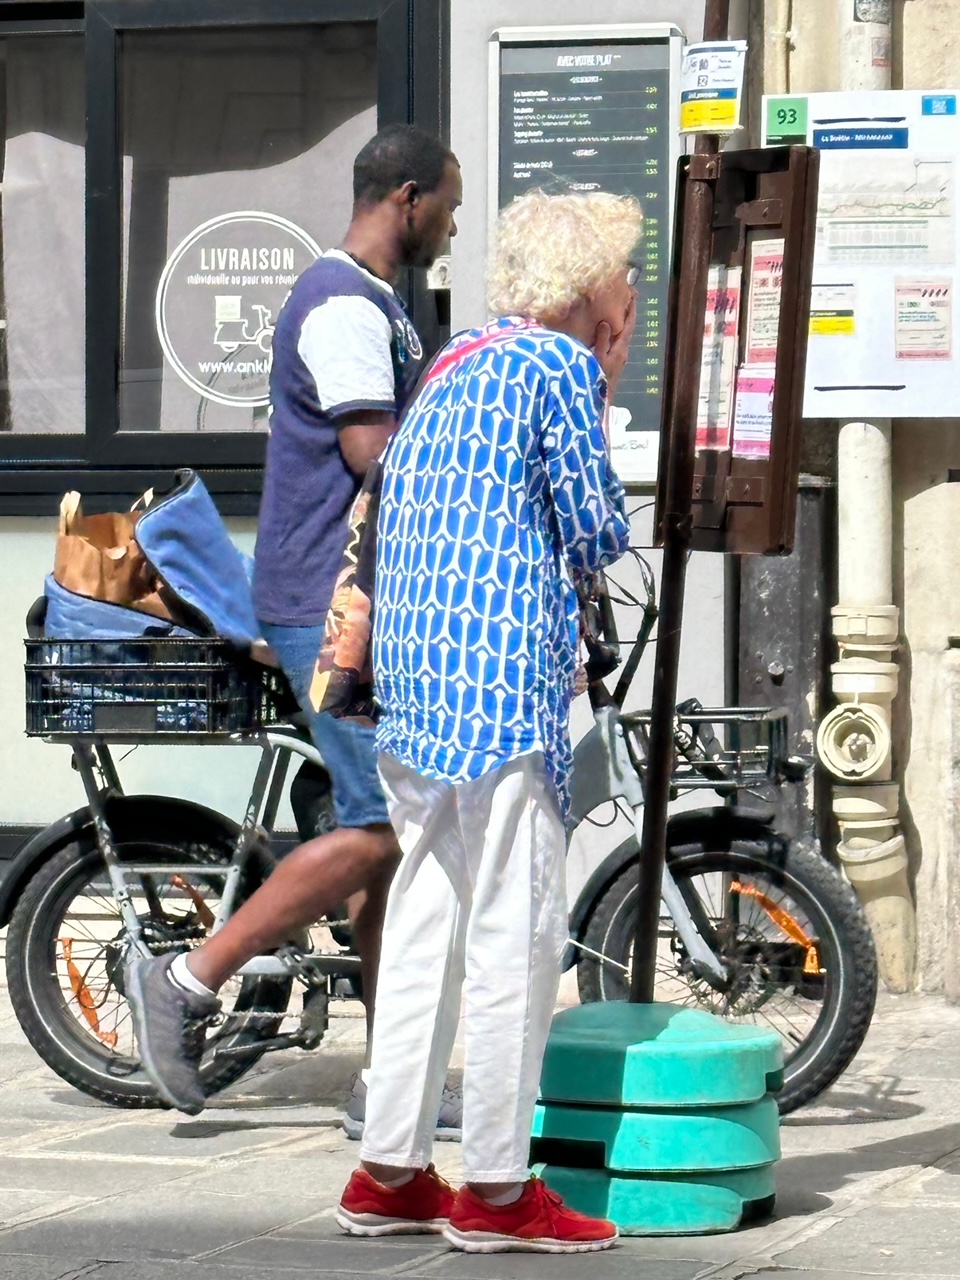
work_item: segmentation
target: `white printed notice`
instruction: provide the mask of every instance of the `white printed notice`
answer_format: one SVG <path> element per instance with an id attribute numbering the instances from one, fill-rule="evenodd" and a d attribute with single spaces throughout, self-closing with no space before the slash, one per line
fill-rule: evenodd
<path id="1" fill-rule="evenodd" d="M 765 99 L 761 116 L 763 144 L 805 143 L 819 150 L 818 204 L 803 409 L 804 417 L 827 419 L 954 417 L 960 415 L 960 320 L 953 302 L 960 277 L 960 211 L 957 206 L 960 177 L 960 92 L 955 89 L 917 89 L 777 95 Z"/>
<path id="2" fill-rule="evenodd" d="M 898 278 L 895 285 L 896 301 L 895 338 L 897 360 L 950 360 L 952 356 L 952 280 L 948 278 L 912 280 Z"/>
<path id="3" fill-rule="evenodd" d="M 771 449 L 775 371 L 773 367 L 740 367 L 737 378 L 734 414 L 732 453 L 734 457 L 762 460 L 769 460 Z"/>
<path id="4" fill-rule="evenodd" d="M 729 450 L 733 405 L 733 389 L 736 367 L 737 343 L 741 289 L 741 269 L 713 263 L 709 269 L 700 377 L 696 439 L 696 449 Z"/>
<path id="5" fill-rule="evenodd" d="M 955 249 L 953 161 L 948 158 L 920 156 L 893 149 L 884 154 L 880 164 L 875 153 L 853 152 L 828 157 L 825 177 L 821 174 L 817 226 L 816 262 L 823 265 L 892 265 L 905 261 L 947 263 L 954 261 Z"/>
<path id="6" fill-rule="evenodd" d="M 810 336 L 829 337 L 853 337 L 856 333 L 856 286 L 850 283 L 836 283 L 820 284 L 813 282 L 811 290 L 809 331 Z"/>
<path id="7" fill-rule="evenodd" d="M 740 112 L 747 45 L 745 40 L 691 43 L 685 50 L 680 77 L 680 130 L 684 133 L 731 133 L 739 127 Z"/>
<path id="8" fill-rule="evenodd" d="M 783 275 L 783 239 L 755 240 L 751 246 L 751 256 L 748 281 L 747 331 L 744 363 L 749 364 L 775 364 L 777 350 Z"/>

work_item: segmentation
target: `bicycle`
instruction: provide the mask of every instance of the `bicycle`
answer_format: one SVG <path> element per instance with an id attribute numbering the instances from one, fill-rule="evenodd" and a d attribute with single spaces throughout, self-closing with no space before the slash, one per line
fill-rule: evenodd
<path id="1" fill-rule="evenodd" d="M 33 1048 L 61 1078 L 102 1101 L 125 1107 L 163 1105 L 139 1065 L 123 990 L 123 959 L 131 947 L 146 955 L 189 948 L 217 929 L 277 865 L 272 836 L 292 757 L 302 762 L 290 795 L 301 840 L 330 826 L 323 761 L 289 708 L 278 673 L 238 658 L 222 640 L 57 641 L 42 639 L 37 613 L 27 624 L 27 733 L 70 745 L 88 804 L 40 832 L 19 851 L 0 886 L 0 925 L 8 924 L 7 975 L 12 1007 Z M 851 1062 L 869 1026 L 878 985 L 871 933 L 853 891 L 829 862 L 780 838 L 768 817 L 726 805 L 675 815 L 669 827 L 658 950 L 658 997 L 698 1005 L 728 1017 L 766 1021 L 780 1031 L 787 1051 L 780 1110 L 790 1111 L 826 1088 Z M 636 905 L 636 875 L 649 715 L 622 709 L 656 620 L 652 575 L 641 559 L 647 600 L 629 598 L 644 614 L 612 693 L 604 682 L 621 660 L 606 587 L 601 581 L 585 604 L 589 689 L 595 725 L 575 749 L 572 830 L 610 802 L 630 813 L 635 832 L 596 867 L 571 912 L 566 967 L 576 966 L 581 999 L 624 999 L 628 989 Z M 306 935 L 247 963 L 222 992 L 224 1015 L 208 1035 L 201 1078 L 211 1095 L 239 1078 L 268 1051 L 319 1046 L 326 1030 L 331 999 L 359 994 L 359 960 L 350 950 L 346 921 L 333 919 L 322 938 Z M 707 787 L 730 799 L 745 788 L 780 784 L 798 765 L 786 755 L 786 713 L 770 708 L 705 709 L 691 702 L 678 707 L 676 786 Z M 124 794 L 111 746 L 152 742 L 256 745 L 261 754 L 242 823 L 181 798 Z"/>

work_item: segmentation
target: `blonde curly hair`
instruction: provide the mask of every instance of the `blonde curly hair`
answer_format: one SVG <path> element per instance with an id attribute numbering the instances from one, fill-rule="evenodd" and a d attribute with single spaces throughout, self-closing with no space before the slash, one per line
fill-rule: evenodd
<path id="1" fill-rule="evenodd" d="M 536 319 L 561 317 L 580 299 L 603 287 L 625 268 L 642 235 L 642 210 L 636 198 L 601 192 L 550 194 L 538 189 L 518 197 L 500 213 L 488 277 L 488 305 L 493 315 L 521 314 Z"/>

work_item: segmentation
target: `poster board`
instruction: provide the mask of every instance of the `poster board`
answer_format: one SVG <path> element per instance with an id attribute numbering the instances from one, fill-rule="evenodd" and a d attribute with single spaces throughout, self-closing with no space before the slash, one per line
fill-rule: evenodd
<path id="1" fill-rule="evenodd" d="M 605 190 L 638 197 L 644 211 L 644 234 L 637 265 L 641 267 L 637 323 L 628 364 L 619 384 L 611 421 L 612 454 L 618 474 L 624 482 L 652 483 L 657 473 L 666 334 L 666 315 L 676 163 L 681 151 L 678 84 L 683 38 L 673 25 L 612 25 L 509 28 L 493 33 L 490 58 L 490 231 L 500 209 L 518 195 L 538 187 L 548 190 Z"/>
<path id="2" fill-rule="evenodd" d="M 676 469 L 687 456 L 688 432 L 694 427 L 690 547 L 695 550 L 734 553 L 784 554 L 793 546 L 802 425 L 801 415 L 817 195 L 818 152 L 803 145 L 696 155 L 682 163 L 678 191 L 680 233 L 672 254 L 672 305 L 669 313 L 664 425 L 655 514 L 656 540 L 661 544 L 671 517 L 668 465 Z M 709 201 L 709 244 L 690 239 L 685 207 L 692 181 L 700 183 L 696 198 Z M 680 362 L 688 357 L 694 332 L 701 359 L 696 384 Z"/>
<path id="3" fill-rule="evenodd" d="M 851 417 L 955 416 L 960 414 L 960 328 L 956 302 L 960 231 L 956 208 L 960 134 L 957 91 L 894 90 L 763 97 L 762 120 L 764 145 L 803 142 L 820 149 L 820 185 L 803 414 L 807 417 Z"/>

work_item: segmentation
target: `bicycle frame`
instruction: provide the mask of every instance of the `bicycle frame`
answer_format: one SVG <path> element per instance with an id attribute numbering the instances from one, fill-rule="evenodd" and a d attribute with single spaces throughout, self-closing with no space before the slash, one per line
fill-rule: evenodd
<path id="1" fill-rule="evenodd" d="M 223 876 L 224 884 L 210 933 L 219 932 L 236 908 L 238 890 L 253 848 L 263 848 L 273 832 L 292 754 L 322 767 L 322 756 L 292 725 L 273 729 L 254 736 L 237 736 L 237 745 L 258 745 L 261 754 L 235 849 L 227 866 L 203 866 L 203 876 Z M 95 826 L 97 841 L 131 946 L 144 955 L 150 955 L 128 881 L 148 875 L 195 877 L 199 866 L 194 862 L 125 865 L 117 853 L 105 808 L 111 796 L 124 793 L 108 742 L 76 741 L 73 749 Z M 600 766 L 607 779 L 601 790 L 603 798 L 621 798 L 630 806 L 638 839 L 642 827 L 643 787 L 628 749 L 617 712 L 612 706 L 595 710 L 595 727 L 588 736 L 593 772 Z M 238 976 L 280 977 L 301 976 L 308 978 L 331 974 L 343 976 L 359 971 L 359 961 L 355 955 L 311 955 L 288 947 L 275 954 L 256 956 L 240 968 Z M 722 982 L 725 972 L 721 962 L 705 942 L 668 868 L 663 879 L 663 898 L 687 952 L 702 973 Z"/>
<path id="2" fill-rule="evenodd" d="M 292 754 L 323 767 L 322 757 L 313 744 L 292 726 L 281 726 L 253 735 L 238 735 L 233 741 L 238 745 L 258 745 L 261 753 L 245 814 L 232 858 L 226 866 L 203 865 L 203 876 L 223 876 L 224 884 L 211 932 L 218 932 L 234 912 L 241 879 L 254 848 L 264 849 L 274 828 Z M 75 741 L 72 747 L 95 826 L 97 841 L 131 946 L 145 956 L 150 954 L 127 880 L 150 875 L 195 877 L 199 865 L 195 862 L 126 865 L 118 855 L 105 811 L 110 797 L 124 793 L 107 741 Z M 312 955 L 287 947 L 274 954 L 254 957 L 238 970 L 238 976 L 319 978 L 331 974 L 346 976 L 359 971 L 359 958 L 352 954 Z"/>
<path id="3" fill-rule="evenodd" d="M 601 799 L 624 800 L 630 809 L 638 846 L 642 835 L 644 798 L 642 782 L 629 750 L 619 709 L 612 704 L 594 707 L 595 726 L 584 740 L 591 759 L 591 773 L 594 779 L 603 779 L 599 789 Z M 679 936 L 691 960 L 702 976 L 722 982 L 727 974 L 723 963 L 705 941 L 669 868 L 665 864 L 661 884 L 661 898 L 674 922 Z"/>
<path id="4" fill-rule="evenodd" d="M 574 827 L 603 802 L 623 800 L 630 810 L 638 848 L 642 846 L 644 765 L 648 748 L 645 713 L 623 713 L 623 706 L 658 617 L 651 570 L 635 551 L 646 591 L 645 602 L 628 591 L 626 602 L 642 608 L 642 622 L 622 668 L 619 637 L 605 575 L 599 574 L 578 584 L 586 654 L 587 684 L 595 725 L 576 747 L 572 790 Z M 685 767 L 684 777 L 674 779 L 688 787 L 707 787 L 729 796 L 746 780 L 777 777 L 786 772 L 786 712 L 759 708 L 732 708 L 694 712 L 699 703 L 679 706 L 674 737 L 677 758 Z M 693 912 L 666 863 L 661 877 L 661 899 L 674 922 L 681 941 L 697 974 L 715 986 L 723 986 L 727 969 L 707 941 L 711 932 L 702 918 L 699 928 Z M 765 749 L 754 749 L 751 755 L 763 760 L 762 775 L 756 758 L 752 770 L 740 768 L 739 745 L 718 765 L 702 747 L 702 725 L 709 719 L 732 726 L 748 722 L 765 726 L 769 740 Z M 613 692 L 607 689 L 604 678 L 621 667 Z M 687 712 L 691 731 L 684 729 L 680 713 Z"/>
<path id="5" fill-rule="evenodd" d="M 644 610 L 643 621 L 611 695 L 603 678 L 620 665 L 619 644 L 605 582 L 593 583 L 594 596 L 583 600 L 585 614 L 602 628 L 606 644 L 586 629 L 588 686 L 595 724 L 574 752 L 580 773 L 574 775 L 574 827 L 602 802 L 621 799 L 630 810 L 638 844 L 642 836 L 644 737 L 642 713 L 623 713 L 622 707 L 657 617 L 651 582 L 645 573 L 648 595 L 646 603 L 635 600 Z M 323 758 L 304 733 L 290 723 L 252 734 L 236 734 L 230 742 L 260 747 L 260 758 L 234 852 L 226 865 L 203 865 L 203 876 L 223 876 L 223 888 L 210 932 L 220 931 L 234 912 L 243 875 L 253 850 L 263 853 L 273 832 L 292 754 L 321 767 Z M 84 785 L 100 848 L 131 947 L 150 955 L 130 891 L 129 880 L 146 876 L 196 876 L 199 866 L 195 862 L 125 865 L 117 853 L 104 807 L 111 796 L 124 794 L 106 739 L 73 740 L 74 757 Z M 688 903 L 667 866 L 663 873 L 661 896 L 686 952 L 699 975 L 715 986 L 726 980 L 725 965 L 709 944 L 710 929 L 694 918 L 696 904 Z M 298 976 L 308 982 L 332 974 L 343 976 L 359 971 L 359 960 L 354 954 L 316 955 L 288 946 L 275 953 L 252 958 L 238 972 L 239 976 L 282 977 Z M 696 736 L 684 743 L 678 722 L 677 750 L 703 778 L 700 783 L 730 793 L 738 784 L 700 752 Z M 730 722 L 738 718 L 768 719 L 779 729 L 783 713 L 761 713 L 754 709 L 737 709 L 711 713 Z M 781 736 L 771 731 L 771 741 L 780 749 Z"/>

